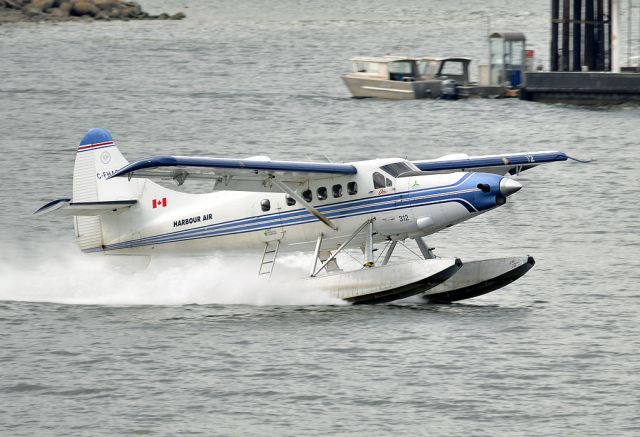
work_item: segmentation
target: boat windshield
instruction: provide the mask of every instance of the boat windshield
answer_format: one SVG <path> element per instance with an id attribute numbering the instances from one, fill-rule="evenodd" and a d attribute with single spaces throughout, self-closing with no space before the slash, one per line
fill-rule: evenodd
<path id="1" fill-rule="evenodd" d="M 441 75 L 462 76 L 464 73 L 464 64 L 459 61 L 445 61 L 440 73 Z"/>
<path id="2" fill-rule="evenodd" d="M 388 64 L 388 69 L 389 75 L 390 80 L 402 80 L 405 78 L 413 78 L 413 69 L 411 61 L 395 61 Z"/>
<path id="3" fill-rule="evenodd" d="M 379 167 L 392 176 L 397 177 L 403 173 L 415 171 L 419 171 L 419 169 L 412 164 L 406 161 L 389 164 Z"/>
<path id="4" fill-rule="evenodd" d="M 432 76 L 435 74 L 435 70 L 436 69 L 432 68 L 431 62 L 427 61 L 419 61 L 418 64 L 418 68 L 420 76 Z"/>

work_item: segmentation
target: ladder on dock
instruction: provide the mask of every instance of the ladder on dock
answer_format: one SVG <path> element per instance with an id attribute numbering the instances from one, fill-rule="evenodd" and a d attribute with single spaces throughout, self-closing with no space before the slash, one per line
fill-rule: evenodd
<path id="1" fill-rule="evenodd" d="M 259 276 L 266 275 L 270 277 L 274 267 L 280 243 L 280 240 L 276 240 L 274 241 L 270 241 L 265 243 L 265 247 L 258 274 Z"/>

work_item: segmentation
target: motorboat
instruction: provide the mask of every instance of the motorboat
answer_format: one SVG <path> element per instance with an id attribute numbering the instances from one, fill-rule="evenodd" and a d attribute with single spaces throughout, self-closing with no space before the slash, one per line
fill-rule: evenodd
<path id="1" fill-rule="evenodd" d="M 341 77 L 354 98 L 362 98 L 371 97 L 393 99 L 457 98 L 458 93 L 457 87 L 470 85 L 469 72 L 469 65 L 472 59 L 459 57 L 447 57 L 443 58 L 427 57 L 414 57 L 388 55 L 380 57 L 356 57 L 351 59 L 353 71 Z"/>

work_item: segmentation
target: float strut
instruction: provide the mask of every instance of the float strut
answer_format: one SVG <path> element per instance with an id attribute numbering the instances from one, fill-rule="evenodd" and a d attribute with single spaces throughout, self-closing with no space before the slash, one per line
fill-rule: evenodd
<path id="1" fill-rule="evenodd" d="M 398 240 L 392 240 L 388 248 L 384 258 L 381 264 L 383 265 L 387 265 L 397 244 Z"/>
<path id="2" fill-rule="evenodd" d="M 375 264 L 373 256 L 373 223 L 370 219 L 367 235 L 367 239 L 365 251 L 365 258 L 363 266 L 366 267 L 373 267 Z"/>
<path id="3" fill-rule="evenodd" d="M 432 248 L 429 248 L 422 238 L 420 237 L 414 239 L 424 258 L 425 259 L 432 259 L 436 258 L 434 254 L 433 253 Z"/>
<path id="4" fill-rule="evenodd" d="M 314 257 L 310 273 L 310 276 L 313 277 L 316 268 L 320 253 L 320 249 L 323 237 L 323 233 L 321 232 L 318 237 L 314 253 Z"/>
<path id="5" fill-rule="evenodd" d="M 331 254 L 331 256 L 319 267 L 309 276 L 314 277 L 323 269 L 349 244 L 368 224 L 372 223 L 375 217 L 364 222 L 349 238 L 349 239 L 339 246 L 337 250 Z"/>

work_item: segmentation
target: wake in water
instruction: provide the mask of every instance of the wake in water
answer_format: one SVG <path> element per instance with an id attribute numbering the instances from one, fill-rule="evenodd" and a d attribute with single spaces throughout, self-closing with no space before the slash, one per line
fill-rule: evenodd
<path id="1" fill-rule="evenodd" d="M 248 260 L 230 258 L 153 258 L 151 262 L 145 257 L 88 256 L 71 250 L 54 257 L 50 255 L 0 261 L 0 300 L 11 301 L 46 302 L 69 304 L 124 305 L 238 304 L 255 305 L 333 305 L 346 303 L 323 293 L 299 287 L 302 279 L 293 280 L 284 278 L 304 278 L 304 269 L 298 268 L 308 264 L 293 256 L 281 258 L 277 267 L 280 271 L 269 280 L 264 277 L 258 277 L 256 260 L 252 257 Z"/>

